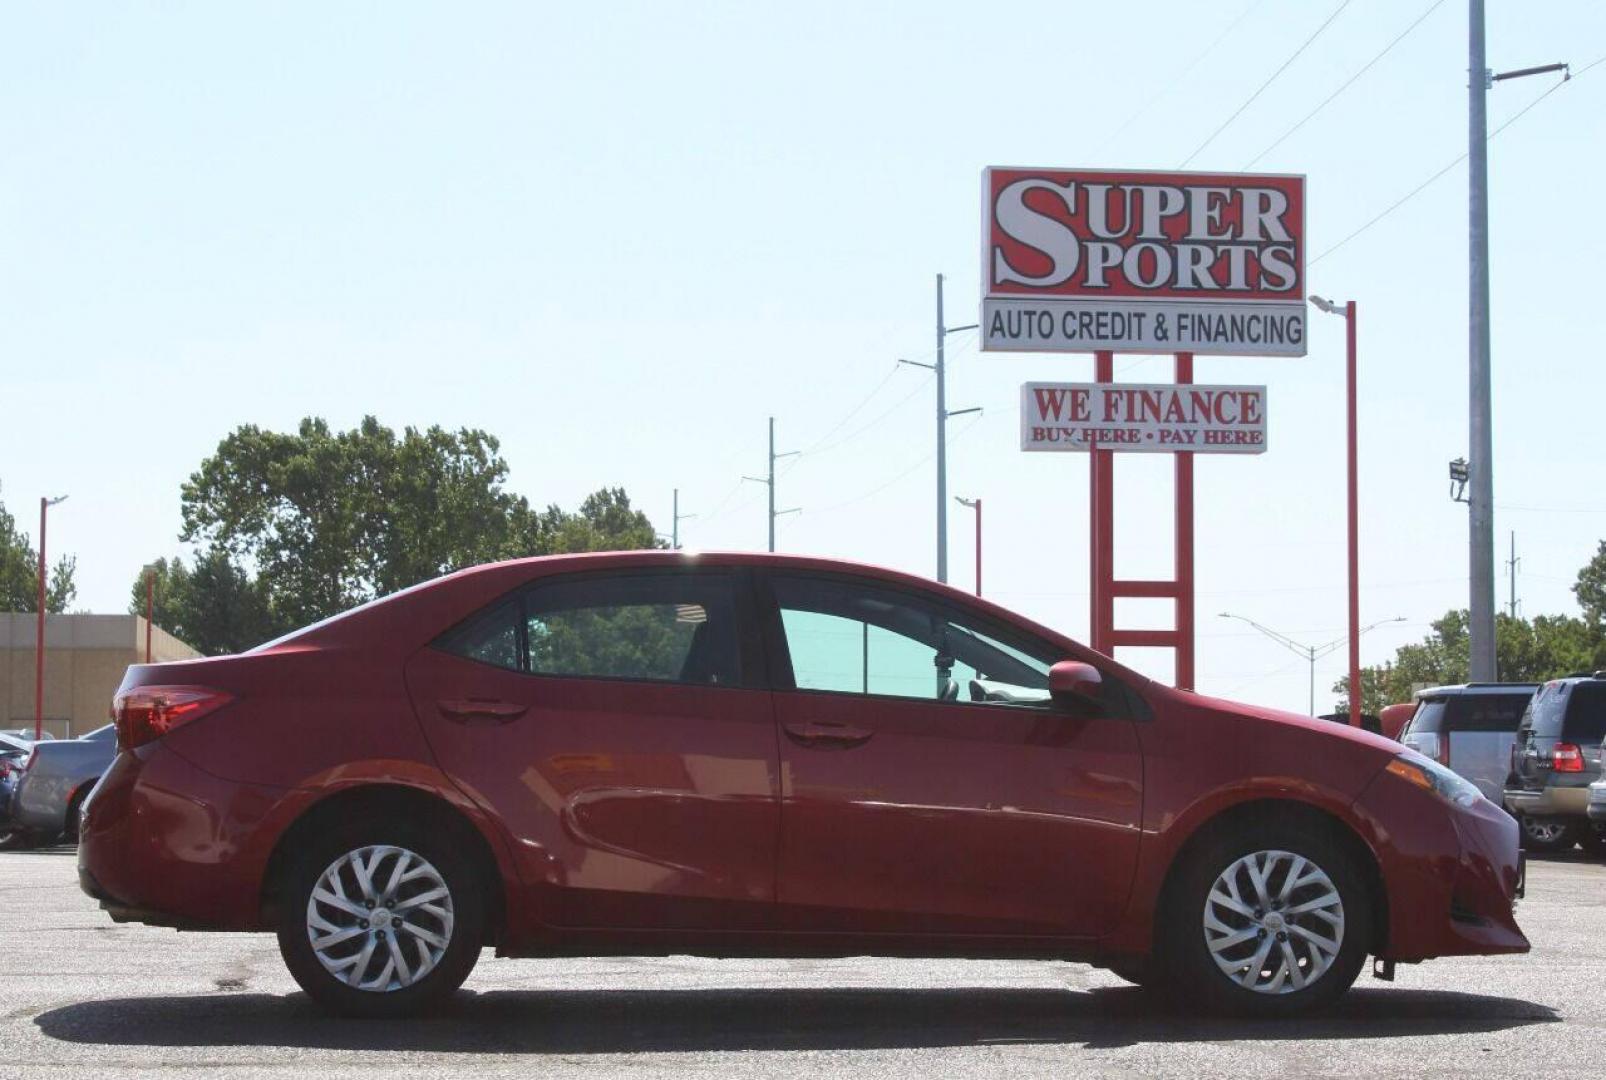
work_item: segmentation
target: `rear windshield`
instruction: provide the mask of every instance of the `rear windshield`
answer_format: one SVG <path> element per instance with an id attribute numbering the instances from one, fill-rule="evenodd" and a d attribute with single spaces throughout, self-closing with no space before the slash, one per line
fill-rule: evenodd
<path id="1" fill-rule="evenodd" d="M 1410 734 L 1435 734 L 1443 732 L 1516 732 L 1529 700 L 1526 695 L 1503 693 L 1479 695 L 1461 695 L 1451 698 L 1423 699 L 1405 731 Z"/>
<path id="2" fill-rule="evenodd" d="M 1593 745 L 1606 739 L 1606 682 L 1590 681 L 1573 684 L 1562 736 L 1565 741 L 1585 745 Z"/>

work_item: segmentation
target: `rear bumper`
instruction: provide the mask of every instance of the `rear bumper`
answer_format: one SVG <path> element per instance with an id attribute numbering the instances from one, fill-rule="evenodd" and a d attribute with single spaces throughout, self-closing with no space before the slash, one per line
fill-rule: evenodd
<path id="1" fill-rule="evenodd" d="M 1378 953 L 1383 959 L 1411 962 L 1439 956 L 1520 953 L 1531 947 L 1514 918 L 1514 907 L 1525 883 L 1517 821 L 1494 804 L 1482 800 L 1470 807 L 1456 807 L 1384 772 L 1365 791 L 1355 806 L 1379 831 L 1374 845 L 1387 895 L 1386 935 Z"/>
<path id="2" fill-rule="evenodd" d="M 1505 804 L 1513 813 L 1534 817 L 1586 817 L 1589 811 L 1590 789 L 1586 786 L 1568 787 L 1548 786 L 1537 790 L 1507 788 L 1504 793 Z"/>
<path id="3" fill-rule="evenodd" d="M 121 753 L 85 806 L 78 853 L 80 886 L 116 920 L 198 929 L 257 929 L 260 921 L 260 885 L 268 854 L 262 845 L 263 823 L 286 793 L 278 789 L 234 783 L 211 776 L 159 742 Z"/>

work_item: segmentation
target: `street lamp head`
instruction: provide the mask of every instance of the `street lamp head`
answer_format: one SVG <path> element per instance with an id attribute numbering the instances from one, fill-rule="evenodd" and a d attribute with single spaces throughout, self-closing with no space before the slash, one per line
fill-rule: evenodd
<path id="1" fill-rule="evenodd" d="M 1342 306 L 1317 295 L 1312 295 L 1309 300 L 1320 310 L 1331 315 L 1346 316 L 1347 312 Z"/>
<path id="2" fill-rule="evenodd" d="M 64 494 L 60 496 L 46 499 L 46 506 L 55 506 L 67 500 L 68 496 Z"/>
<path id="3" fill-rule="evenodd" d="M 955 496 L 956 502 L 968 508 L 974 508 L 978 503 L 980 499 L 970 499 L 960 496 Z"/>

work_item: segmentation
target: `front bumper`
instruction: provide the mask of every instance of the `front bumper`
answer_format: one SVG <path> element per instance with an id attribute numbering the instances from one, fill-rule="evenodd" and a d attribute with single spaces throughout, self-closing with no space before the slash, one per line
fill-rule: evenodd
<path id="1" fill-rule="evenodd" d="M 1580 818 L 1588 816 L 1590 799 L 1590 788 L 1586 786 L 1567 787 L 1557 786 L 1548 786 L 1541 789 L 1505 789 L 1504 796 L 1506 806 L 1515 814 L 1532 817 L 1567 817 Z"/>
<path id="2" fill-rule="evenodd" d="M 1485 799 L 1469 807 L 1455 806 L 1386 772 L 1379 775 L 1357 801 L 1356 807 L 1378 831 L 1373 844 L 1387 895 L 1386 933 L 1378 955 L 1389 960 L 1412 962 L 1439 956 L 1520 953 L 1531 947 L 1514 918 L 1514 908 L 1525 883 L 1517 820 Z"/>
<path id="3" fill-rule="evenodd" d="M 158 742 L 120 753 L 84 807 L 78 855 L 80 886 L 117 920 L 199 929 L 259 929 L 261 917 L 261 881 L 276 830 L 263 828 L 285 793 L 280 790 L 220 780 Z"/>

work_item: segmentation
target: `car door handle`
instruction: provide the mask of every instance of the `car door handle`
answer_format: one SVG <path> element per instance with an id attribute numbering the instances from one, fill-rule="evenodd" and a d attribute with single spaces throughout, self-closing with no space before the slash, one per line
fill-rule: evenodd
<path id="1" fill-rule="evenodd" d="M 872 737 L 875 732 L 841 723 L 812 722 L 785 723 L 782 728 L 792 740 L 804 746 L 850 748 L 862 745 Z"/>
<path id="2" fill-rule="evenodd" d="M 496 723 L 507 723 L 517 719 L 528 711 L 527 705 L 497 700 L 469 698 L 463 699 L 439 700 L 437 704 L 442 714 L 449 719 L 459 723 L 467 723 L 473 721 L 488 721 Z"/>

